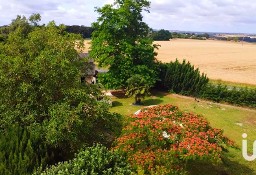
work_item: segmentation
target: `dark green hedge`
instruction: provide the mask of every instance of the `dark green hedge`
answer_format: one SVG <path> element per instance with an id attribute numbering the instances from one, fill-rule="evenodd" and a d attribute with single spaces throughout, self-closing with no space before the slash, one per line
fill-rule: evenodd
<path id="1" fill-rule="evenodd" d="M 159 63 L 159 80 L 156 86 L 158 89 L 172 91 L 176 93 L 178 93 L 186 95 L 192 95 L 196 96 L 201 90 L 207 84 L 209 80 L 206 76 L 205 74 L 200 74 L 200 72 L 198 68 L 197 69 L 192 65 L 188 62 L 187 63 L 184 59 L 182 63 L 180 63 L 177 59 L 175 62 L 165 63 Z"/>
<path id="2" fill-rule="evenodd" d="M 180 94 L 186 95 L 203 98 L 209 100 L 216 102 L 227 102 L 227 103 L 241 106 L 245 106 L 253 108 L 256 108 L 256 89 L 249 88 L 243 87 L 232 87 L 221 84 L 215 84 L 209 83 L 209 80 L 205 74 L 200 74 L 199 69 L 195 69 L 194 66 L 184 60 L 181 64 L 177 59 L 175 62 L 165 63 L 158 63 L 159 79 L 155 87 L 159 90 L 165 90 L 173 92 Z"/>
<path id="3" fill-rule="evenodd" d="M 202 98 L 206 98 L 204 99 L 212 100 L 216 102 L 226 102 L 232 104 L 243 106 L 247 106 L 249 107 L 256 108 L 256 89 L 251 89 L 244 87 L 229 87 L 225 85 L 219 84 L 210 84 L 210 83 L 201 91 L 200 96 Z"/>

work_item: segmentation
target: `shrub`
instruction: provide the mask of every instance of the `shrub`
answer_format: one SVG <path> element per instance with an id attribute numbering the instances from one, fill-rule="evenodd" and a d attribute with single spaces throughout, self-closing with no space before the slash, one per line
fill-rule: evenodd
<path id="1" fill-rule="evenodd" d="M 225 86 L 221 84 L 215 85 L 211 84 L 207 84 L 207 86 L 203 89 L 201 93 L 201 97 L 212 100 L 215 102 L 219 102 L 224 101 L 222 100 L 228 98 L 228 90 L 227 86 Z"/>
<path id="2" fill-rule="evenodd" d="M 203 98 L 215 101 L 216 102 L 227 102 L 231 104 L 241 105 L 242 106 L 246 106 L 254 108 L 256 107 L 256 89 L 251 89 L 244 87 L 229 87 L 225 85 L 221 84 L 215 85 L 216 84 L 211 84 L 209 83 L 201 92 L 200 96 Z"/>
<path id="3" fill-rule="evenodd" d="M 34 173 L 34 175 L 60 175 L 58 174 L 65 175 L 74 174 L 85 175 L 89 174 L 92 175 L 99 175 L 97 174 L 106 175 L 114 174 L 125 175 L 130 175 L 132 171 L 131 170 L 130 165 L 126 162 L 126 158 L 122 157 L 115 152 L 108 151 L 108 149 L 107 148 L 100 145 L 95 145 L 97 146 L 87 148 L 79 152 L 73 160 L 67 161 L 51 167 L 47 169 L 43 172 L 37 171 L 39 172 Z"/>
<path id="4" fill-rule="evenodd" d="M 155 88 L 162 90 L 166 90 L 177 93 L 185 95 L 189 95 L 203 98 L 217 102 L 226 102 L 232 104 L 251 107 L 254 108 L 256 107 L 256 89 L 249 88 L 243 87 L 228 86 L 221 84 L 215 84 L 209 83 L 209 80 L 204 73 L 201 76 L 199 69 L 195 69 L 190 63 L 184 60 L 181 64 L 177 59 L 175 62 L 167 63 L 158 63 L 159 80 L 156 84 Z"/>
<path id="5" fill-rule="evenodd" d="M 204 73 L 201 76 L 199 69 L 195 69 L 194 66 L 184 60 L 181 64 L 177 59 L 175 62 L 165 63 L 159 63 L 159 77 L 160 81 L 158 82 L 157 86 L 166 90 L 174 91 L 175 93 L 179 93 L 187 95 L 197 95 L 201 90 L 208 82 L 209 80 Z"/>
<path id="6" fill-rule="evenodd" d="M 3 131 L 0 132 L 0 174 L 5 175 L 25 175 L 33 173 L 33 172 L 38 166 L 45 167 L 47 162 L 49 158 L 47 151 L 47 146 L 43 144 L 38 144 L 35 138 L 31 137 L 31 134 L 25 129 L 14 125 Z"/>
<path id="7" fill-rule="evenodd" d="M 138 114 L 132 116 L 131 121 L 123 130 L 122 136 L 117 139 L 115 149 L 128 156 L 128 159 L 133 167 L 143 171 L 147 174 L 185 174 L 186 172 L 185 168 L 187 163 L 200 160 L 201 161 L 206 161 L 210 163 L 217 163 L 221 161 L 221 153 L 227 146 L 231 146 L 234 144 L 229 139 L 223 136 L 223 131 L 218 129 L 212 128 L 209 124 L 203 117 L 189 113 L 182 113 L 177 107 L 170 105 L 163 105 L 149 108 L 145 108 Z"/>
<path id="8" fill-rule="evenodd" d="M 129 96 L 134 96 L 135 100 L 135 104 L 141 104 L 141 100 L 147 95 L 149 94 L 150 85 L 149 82 L 147 82 L 145 78 L 141 75 L 135 74 L 137 75 L 134 75 L 130 78 L 127 81 L 128 86 L 127 87 L 126 95 Z"/>

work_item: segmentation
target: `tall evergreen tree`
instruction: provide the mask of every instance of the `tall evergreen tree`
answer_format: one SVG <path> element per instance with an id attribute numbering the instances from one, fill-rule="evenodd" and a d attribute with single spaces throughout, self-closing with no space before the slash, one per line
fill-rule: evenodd
<path id="1" fill-rule="evenodd" d="M 0 174 L 9 175 L 25 175 L 33 173 L 38 167 L 45 167 L 48 159 L 45 155 L 47 152 L 46 145 L 39 143 L 31 136 L 27 130 L 16 125 L 14 125 L 7 128 L 5 128 L 5 132 L 1 132 L 0 139 Z"/>
<path id="2" fill-rule="evenodd" d="M 190 95 L 199 95 L 199 92 L 203 89 L 201 88 L 205 87 L 209 80 L 205 74 L 200 74 L 200 73 L 199 69 L 195 69 L 195 67 L 188 62 L 187 63 L 184 59 L 182 63 L 180 63 L 177 59 L 175 62 L 171 62 L 166 64 L 160 64 L 160 69 L 161 69 L 159 78 L 161 79 L 158 85 L 162 88 L 169 90 L 171 90 L 177 93 L 180 93 Z"/>

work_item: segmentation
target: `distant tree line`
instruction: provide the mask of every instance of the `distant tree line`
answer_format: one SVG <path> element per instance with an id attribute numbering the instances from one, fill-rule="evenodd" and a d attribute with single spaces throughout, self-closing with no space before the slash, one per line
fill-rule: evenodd
<path id="1" fill-rule="evenodd" d="M 67 33 L 80 34 L 84 39 L 87 38 L 91 38 L 92 32 L 93 32 L 93 28 L 91 27 L 75 25 L 70 25 L 72 26 L 66 25 L 64 31 L 69 32 Z M 15 29 L 15 26 L 12 26 L 6 25 L 4 26 L 0 26 L 0 41 L 4 41 L 7 37 L 8 34 Z M 26 23 L 24 17 L 19 16 L 20 20 L 24 22 L 22 25 L 26 24 L 29 29 L 28 23 Z M 20 24 L 16 24 L 17 27 Z M 40 27 L 39 25 L 38 27 Z"/>
<path id="2" fill-rule="evenodd" d="M 256 42 L 256 38 L 246 37 L 239 37 L 239 39 L 238 37 L 239 41 L 252 42 Z"/>
<path id="3" fill-rule="evenodd" d="M 232 41 L 239 42 L 237 41 L 252 42 L 256 42 L 256 38 L 248 37 L 250 36 L 245 37 L 241 37 L 233 36 L 235 37 L 229 36 L 230 37 L 220 36 L 215 36 L 214 38 L 218 40 L 228 41 Z"/>
<path id="4" fill-rule="evenodd" d="M 207 33 L 200 34 L 190 33 L 186 33 L 172 32 L 172 33 L 168 30 L 161 29 L 161 30 L 156 31 L 152 30 L 151 35 L 152 39 L 155 41 L 168 41 L 173 38 L 190 39 L 192 39 L 205 40 L 210 38 L 210 35 Z"/>
<path id="5" fill-rule="evenodd" d="M 83 26 L 75 25 L 70 25 L 72 26 L 67 25 L 65 31 L 69 32 L 67 33 L 81 34 L 83 38 L 91 38 L 93 30 L 93 29 L 94 28 L 85 26 L 81 25 Z"/>
<path id="6" fill-rule="evenodd" d="M 188 39 L 194 39 L 205 40 L 210 38 L 210 35 L 207 33 L 202 34 L 188 33 L 183 33 L 173 32 L 172 35 L 173 38 L 177 38 Z"/>
<path id="7" fill-rule="evenodd" d="M 192 39 L 205 40 L 211 38 L 212 38 L 219 40 L 228 41 L 232 41 L 239 42 L 237 41 L 252 42 L 256 42 L 256 38 L 251 37 L 249 36 L 243 37 L 231 36 L 227 37 L 223 36 L 214 36 L 207 33 L 199 34 L 188 32 L 171 32 L 168 30 L 163 29 L 159 30 L 155 30 L 151 29 L 151 33 L 150 34 L 151 38 L 155 41 L 168 41 L 173 38 L 173 39 L 177 38 L 184 39 Z M 66 25 L 65 30 L 65 31 L 69 33 L 80 34 L 84 39 L 87 38 L 91 38 L 94 30 L 93 27 L 85 26 L 81 25 Z M 3 25 L 5 26 L 0 26 L 0 41 L 3 41 L 6 37 L 9 32 L 9 26 L 7 25 Z M 36 24 L 38 23 L 33 23 Z"/>
<path id="8" fill-rule="evenodd" d="M 196 34 L 198 33 L 188 32 L 171 32 L 168 30 L 161 29 L 161 30 L 156 31 L 152 29 L 151 36 L 154 41 L 168 41 L 168 40 L 177 38 L 184 39 L 190 39 L 205 40 L 210 38 L 218 40 L 229 41 L 233 41 L 237 42 L 241 41 L 248 42 L 256 42 L 256 37 L 246 36 L 245 37 L 239 36 L 219 36 L 214 34 L 204 33 Z"/>

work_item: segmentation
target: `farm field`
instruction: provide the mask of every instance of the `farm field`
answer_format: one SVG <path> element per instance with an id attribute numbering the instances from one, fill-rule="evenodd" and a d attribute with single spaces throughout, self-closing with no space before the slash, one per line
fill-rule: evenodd
<path id="1" fill-rule="evenodd" d="M 239 43 L 225 41 L 205 40 L 179 39 L 174 39 L 170 41 L 158 41 L 154 42 L 161 45 L 157 51 L 158 53 L 157 59 L 163 62 L 175 61 L 176 58 L 181 61 L 185 59 L 200 69 L 200 71 L 206 73 L 210 79 L 232 82 L 249 84 L 256 85 L 256 44 L 245 43 L 237 42 Z M 85 43 L 86 49 L 83 51 L 88 52 L 90 46 L 90 42 L 88 39 Z"/>
<path id="2" fill-rule="evenodd" d="M 225 81 L 241 83 L 250 84 L 256 85 L 256 44 L 245 43 L 237 42 L 239 43 L 223 41 L 207 40 L 200 40 L 178 39 L 174 39 L 170 41 L 157 41 L 156 43 L 161 45 L 158 51 L 157 59 L 163 62 L 168 62 L 173 61 L 177 58 L 181 61 L 185 59 L 191 62 L 195 66 L 200 68 L 200 71 L 206 73 L 210 79 L 221 80 Z"/>

